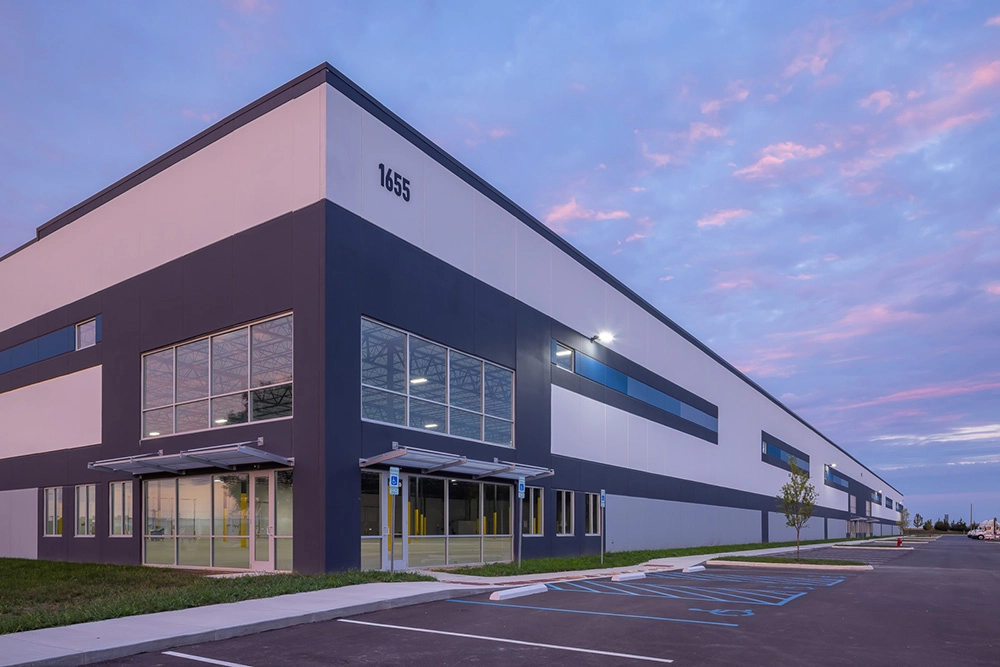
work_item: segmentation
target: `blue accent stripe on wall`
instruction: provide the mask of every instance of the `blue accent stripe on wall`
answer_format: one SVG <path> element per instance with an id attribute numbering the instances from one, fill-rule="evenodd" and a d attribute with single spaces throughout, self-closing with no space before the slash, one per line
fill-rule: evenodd
<path id="1" fill-rule="evenodd" d="M 714 433 L 718 433 L 718 418 L 631 377 L 574 349 L 574 361 L 573 370 L 579 375 L 614 390 L 693 423 L 708 429 Z M 557 344 L 553 339 L 552 346 L 554 351 Z"/>
<path id="2" fill-rule="evenodd" d="M 0 374 L 8 372 L 76 350 L 76 325 L 74 324 L 35 338 L 7 349 L 0 351 Z M 99 314 L 96 318 L 96 341 L 101 343 L 102 335 L 102 318 Z"/>

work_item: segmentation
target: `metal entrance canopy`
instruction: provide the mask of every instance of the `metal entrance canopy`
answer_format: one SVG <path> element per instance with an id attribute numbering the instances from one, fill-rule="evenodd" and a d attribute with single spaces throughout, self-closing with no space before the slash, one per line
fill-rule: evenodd
<path id="1" fill-rule="evenodd" d="M 555 475 L 554 469 L 505 461 L 494 458 L 492 462 L 470 459 L 465 456 L 411 447 L 402 447 L 394 442 L 392 450 L 372 457 L 359 459 L 360 468 L 381 464 L 420 469 L 422 474 L 444 471 L 472 476 L 475 480 L 489 477 L 514 480 L 524 477 L 526 481 Z"/>
<path id="2" fill-rule="evenodd" d="M 184 475 L 186 470 L 200 468 L 219 468 L 227 470 L 235 470 L 238 466 L 259 463 L 273 463 L 285 466 L 294 466 L 294 458 L 283 457 L 258 448 L 263 447 L 263 437 L 253 441 L 185 450 L 175 454 L 149 454 L 97 461 L 88 463 L 88 469 L 130 473 L 134 475 L 165 472 Z"/>

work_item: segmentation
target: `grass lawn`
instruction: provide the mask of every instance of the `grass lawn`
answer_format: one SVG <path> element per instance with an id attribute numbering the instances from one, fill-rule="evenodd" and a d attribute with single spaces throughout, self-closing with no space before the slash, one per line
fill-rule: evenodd
<path id="1" fill-rule="evenodd" d="M 398 573 L 393 576 L 380 571 L 351 572 L 320 575 L 283 574 L 225 579 L 206 578 L 202 572 L 146 567 L 72 563 L 0 558 L 0 634 L 221 603 L 225 603 L 364 583 L 396 581 L 433 581 L 428 576 L 412 573 Z"/>
<path id="2" fill-rule="evenodd" d="M 448 571 L 458 574 L 493 577 L 570 571 L 574 570 L 621 567 L 640 564 L 652 559 L 677 557 L 780 547 L 795 547 L 795 542 L 721 545 L 660 550 L 647 550 L 606 553 L 602 567 L 599 555 L 559 558 L 528 559 L 523 560 L 520 570 L 516 562 L 491 564 L 459 568 L 447 568 Z M 845 541 L 841 540 L 828 540 L 802 541 L 802 545 Z"/>
<path id="3" fill-rule="evenodd" d="M 847 560 L 817 559 L 804 558 L 797 560 L 794 558 L 767 556 L 729 556 L 716 559 L 722 561 L 755 562 L 766 563 L 799 564 L 834 565 L 857 566 L 864 566 L 868 564 L 859 561 Z"/>

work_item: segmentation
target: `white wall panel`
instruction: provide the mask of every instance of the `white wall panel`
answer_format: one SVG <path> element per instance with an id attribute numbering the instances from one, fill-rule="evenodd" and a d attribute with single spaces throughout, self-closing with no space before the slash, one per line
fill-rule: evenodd
<path id="1" fill-rule="evenodd" d="M 14 558 L 37 559 L 37 551 L 39 535 L 39 493 L 37 488 L 0 491 L 0 558 Z"/>
<path id="2" fill-rule="evenodd" d="M 0 450 L 6 458 L 99 444 L 102 438 L 102 368 L 98 366 L 0 394 Z"/>
<path id="3" fill-rule="evenodd" d="M 552 303 L 551 258 L 554 248 L 549 242 L 520 222 L 516 227 L 516 298 L 542 312 L 547 314 L 552 312 Z"/>
<path id="4" fill-rule="evenodd" d="M 794 542 L 796 538 L 795 529 L 786 525 L 786 519 L 784 513 L 768 512 L 768 542 Z M 824 520 L 820 517 L 812 517 L 802 529 L 800 535 L 801 541 L 812 540 L 824 540 Z"/>
<path id="5" fill-rule="evenodd" d="M 363 111 L 362 123 L 362 216 L 388 231 L 418 247 L 423 247 L 423 217 L 426 186 L 424 171 L 430 160 L 428 156 L 369 114 Z M 381 177 L 390 170 L 408 179 L 411 196 L 409 202 L 382 186 Z M 384 172 L 379 169 L 380 164 L 384 165 Z"/>
<path id="6" fill-rule="evenodd" d="M 648 470 L 647 451 L 647 427 L 649 421 L 635 415 L 627 414 L 628 431 L 626 467 L 636 470 Z"/>
<path id="7" fill-rule="evenodd" d="M 0 315 L 0 330 L 4 330 L 275 217 L 323 199 L 325 162 L 323 142 L 325 91 L 320 87 L 292 100 L 218 140 L 12 256 L 0 262 L 0 285 L 19 285 L 19 290 L 5 292 Z"/>
<path id="8" fill-rule="evenodd" d="M 604 462 L 610 465 L 628 467 L 629 425 L 629 414 L 620 410 L 605 410 L 605 435 L 606 451 Z"/>
<path id="9" fill-rule="evenodd" d="M 475 221 L 473 189 L 435 161 L 428 160 L 423 171 L 424 199 L 424 249 L 446 262 L 470 275 L 475 274 Z"/>
<path id="10" fill-rule="evenodd" d="M 551 255 L 552 267 L 551 279 L 552 289 L 552 306 L 551 315 L 559 321 L 589 337 L 597 333 L 605 326 L 605 283 L 583 266 L 559 249 L 553 247 Z"/>
<path id="11" fill-rule="evenodd" d="M 847 533 L 847 521 L 842 519 L 837 519 L 829 518 L 827 521 L 827 534 L 830 539 L 837 539 L 844 538 Z"/>
<path id="12" fill-rule="evenodd" d="M 522 224 L 481 193 L 475 191 L 474 198 L 475 220 L 475 277 L 511 296 L 516 296 L 516 227 Z"/>
<path id="13" fill-rule="evenodd" d="M 749 510 L 609 494 L 607 498 L 606 519 L 607 547 L 609 551 L 617 551 L 760 542 L 760 511 Z"/>
<path id="14" fill-rule="evenodd" d="M 326 192 L 327 198 L 357 215 L 361 215 L 362 143 L 362 110 L 332 86 L 324 86 L 326 97 Z"/>

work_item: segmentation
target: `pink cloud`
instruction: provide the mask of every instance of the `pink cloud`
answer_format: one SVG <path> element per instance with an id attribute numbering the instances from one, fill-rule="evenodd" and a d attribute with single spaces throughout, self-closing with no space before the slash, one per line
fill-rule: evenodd
<path id="1" fill-rule="evenodd" d="M 715 212 L 698 220 L 697 227 L 706 227 L 723 226 L 728 222 L 745 216 L 751 214 L 751 211 L 744 209 L 728 209 Z"/>
<path id="2" fill-rule="evenodd" d="M 493 139 L 498 139 L 510 135 L 511 131 L 506 128 L 499 127 L 488 130 L 489 137 Z"/>
<path id="3" fill-rule="evenodd" d="M 1000 15 L 998 15 L 988 19 L 983 26 L 992 27 L 1000 27 Z"/>
<path id="4" fill-rule="evenodd" d="M 790 77 L 806 69 L 816 77 L 823 72 L 829 60 L 839 43 L 827 34 L 815 42 L 815 47 L 806 52 L 800 54 L 785 68 L 784 77 Z"/>
<path id="5" fill-rule="evenodd" d="M 629 189 L 634 193 L 645 192 L 646 188 L 641 186 L 633 186 Z"/>
<path id="6" fill-rule="evenodd" d="M 811 148 L 790 142 L 783 142 L 768 146 L 762 150 L 762 157 L 754 164 L 736 171 L 733 175 L 750 179 L 763 178 L 773 176 L 778 167 L 787 161 L 792 160 L 812 159 L 827 153 L 826 145 L 821 144 Z"/>
<path id="7" fill-rule="evenodd" d="M 874 92 L 866 98 L 859 101 L 860 106 L 867 108 L 874 105 L 876 113 L 880 113 L 893 102 L 895 95 L 889 91 L 885 90 L 879 90 Z"/>
<path id="8" fill-rule="evenodd" d="M 740 278 L 740 279 L 725 281 L 716 283 L 713 289 L 716 290 L 727 290 L 741 288 L 754 287 L 754 281 L 749 278 Z"/>
<path id="9" fill-rule="evenodd" d="M 701 114 L 711 114 L 720 110 L 723 105 L 733 102 L 741 102 L 747 99 L 749 95 L 749 91 L 742 87 L 742 82 L 738 81 L 728 84 L 729 94 L 725 98 L 703 102 L 700 106 Z"/>
<path id="10" fill-rule="evenodd" d="M 872 304 L 854 307 L 839 320 L 823 328 L 783 334 L 774 334 L 780 336 L 801 337 L 816 343 L 828 343 L 856 338 L 873 334 L 884 329 L 924 319 L 924 315 L 908 311 L 895 310 L 885 304 Z"/>
<path id="11" fill-rule="evenodd" d="M 655 153 L 650 151 L 647 144 L 643 143 L 642 146 L 642 150 L 643 156 L 652 161 L 655 169 L 671 163 L 673 157 L 669 154 L 663 153 Z"/>
<path id="12" fill-rule="evenodd" d="M 966 93 L 974 91 L 980 88 L 991 86 L 1000 82 L 1000 60 L 996 60 L 986 65 L 979 67 L 974 70 L 968 83 L 959 92 Z"/>
<path id="13" fill-rule="evenodd" d="M 753 350 L 752 358 L 735 364 L 738 369 L 745 374 L 760 377 L 788 377 L 795 374 L 796 370 L 794 366 L 783 362 L 789 359 L 795 358 L 801 355 L 782 349 L 780 350 Z"/>
<path id="14" fill-rule="evenodd" d="M 996 390 L 1000 388 L 1000 381 L 992 378 L 997 376 L 992 376 L 985 380 L 962 380 L 893 393 L 867 401 L 838 407 L 839 410 L 845 410 L 899 402 L 927 400 Z"/>
<path id="15" fill-rule="evenodd" d="M 701 122 L 690 123 L 689 136 L 690 141 L 695 142 L 707 138 L 717 138 L 725 135 L 725 130 L 720 129 Z"/>
<path id="16" fill-rule="evenodd" d="M 988 285 L 984 288 L 986 292 L 992 295 L 1000 296 L 1000 283 L 996 283 L 994 284 Z"/>
<path id="17" fill-rule="evenodd" d="M 722 105 L 722 100 L 714 100 L 702 103 L 700 106 L 700 109 L 703 114 L 708 114 L 716 112 L 721 109 Z"/>
<path id="18" fill-rule="evenodd" d="M 571 82 L 570 87 L 574 90 L 580 92 L 587 92 L 587 87 L 585 84 L 577 82 Z"/>
<path id="19" fill-rule="evenodd" d="M 922 97 L 925 93 L 925 91 L 921 89 L 916 89 L 908 91 L 906 96 L 907 100 L 911 100 L 916 99 Z"/>
<path id="20" fill-rule="evenodd" d="M 553 207 L 545 218 L 545 223 L 554 231 L 561 233 L 569 231 L 566 223 L 577 220 L 602 221 L 629 218 L 630 214 L 626 211 L 622 210 L 601 211 L 583 208 L 573 197 L 569 202 Z"/>
<path id="21" fill-rule="evenodd" d="M 676 277 L 672 275 L 667 275 L 660 278 L 659 277 L 659 282 L 667 282 L 672 280 Z"/>

